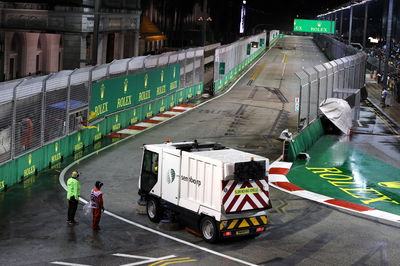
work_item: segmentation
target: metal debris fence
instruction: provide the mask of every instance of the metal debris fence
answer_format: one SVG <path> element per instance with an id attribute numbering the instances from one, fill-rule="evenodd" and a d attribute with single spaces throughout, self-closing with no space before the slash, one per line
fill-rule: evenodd
<path id="1" fill-rule="evenodd" d="M 320 113 L 319 106 L 322 101 L 328 98 L 337 98 L 346 99 L 351 98 L 350 104 L 353 110 L 354 121 L 359 118 L 360 106 L 360 91 L 365 85 L 365 78 L 367 57 L 365 53 L 359 52 L 354 52 L 353 48 L 328 37 L 319 35 L 316 39 L 316 44 L 320 43 L 319 46 L 324 48 L 329 57 L 336 58 L 348 54 L 353 54 L 348 56 L 342 57 L 323 64 L 307 68 L 295 74 L 299 79 L 300 83 L 300 87 L 298 111 L 298 130 L 306 128 L 313 120 L 319 118 Z M 321 46 L 321 39 L 323 42 Z"/>

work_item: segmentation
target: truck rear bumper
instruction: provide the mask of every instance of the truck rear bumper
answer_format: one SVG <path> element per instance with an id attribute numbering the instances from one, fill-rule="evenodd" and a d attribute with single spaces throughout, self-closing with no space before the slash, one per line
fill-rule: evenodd
<path id="1" fill-rule="evenodd" d="M 268 221 L 267 216 L 263 215 L 264 216 L 259 216 L 247 218 L 240 218 L 238 219 L 224 220 L 220 222 L 219 221 L 220 237 L 225 238 L 237 236 L 259 234 L 265 231 Z"/>

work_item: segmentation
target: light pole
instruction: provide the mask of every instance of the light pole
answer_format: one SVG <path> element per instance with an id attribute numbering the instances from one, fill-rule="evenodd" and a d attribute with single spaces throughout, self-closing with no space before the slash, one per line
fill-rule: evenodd
<path id="1" fill-rule="evenodd" d="M 367 32 L 368 16 L 368 4 L 370 3 L 366 2 L 365 5 L 364 12 L 365 10 L 364 15 L 364 20 L 363 37 L 363 46 L 365 49 L 366 45 Z"/>
<path id="2" fill-rule="evenodd" d="M 349 33 L 348 44 L 351 45 L 352 32 L 352 28 L 353 12 L 353 6 L 351 6 L 350 9 L 350 16 L 349 29 Z"/>
<path id="3" fill-rule="evenodd" d="M 389 62 L 391 46 L 392 25 L 393 5 L 393 0 L 389 0 L 388 9 L 387 29 L 386 43 L 385 56 L 385 62 L 384 73 L 383 77 L 384 85 L 383 83 L 384 88 L 387 88 L 388 84 L 387 80 L 388 74 Z"/>

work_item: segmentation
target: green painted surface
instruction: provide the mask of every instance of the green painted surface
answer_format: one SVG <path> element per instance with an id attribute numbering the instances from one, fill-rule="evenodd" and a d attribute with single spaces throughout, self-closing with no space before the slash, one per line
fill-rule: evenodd
<path id="1" fill-rule="evenodd" d="M 321 33 L 334 34 L 335 28 L 335 21 L 314 20 L 299 19 L 295 19 L 294 22 L 294 31 L 297 32 Z"/>
<path id="2" fill-rule="evenodd" d="M 179 88 L 179 78 L 180 68 L 179 64 L 172 65 L 162 68 L 141 73 L 133 74 L 109 79 L 94 83 L 92 86 L 90 108 L 91 116 L 91 120 L 95 120 L 115 112 L 144 103 L 163 96 Z"/>
<path id="3" fill-rule="evenodd" d="M 322 136 L 308 152 L 310 159 L 308 162 L 299 160 L 295 161 L 287 177 L 294 184 L 306 190 L 331 197 L 347 201 L 400 215 L 400 168 L 396 168 L 351 146 L 349 142 L 339 142 L 331 136 Z"/>

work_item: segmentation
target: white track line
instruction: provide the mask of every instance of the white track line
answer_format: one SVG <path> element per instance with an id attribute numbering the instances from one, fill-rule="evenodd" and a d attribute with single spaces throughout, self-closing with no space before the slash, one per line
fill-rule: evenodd
<path id="1" fill-rule="evenodd" d="M 108 211 L 103 212 L 115 218 L 142 229 L 175 241 L 195 248 L 212 254 L 221 257 L 246 265 L 250 265 L 254 266 L 257 265 L 252 263 L 227 255 L 211 250 L 207 248 L 196 245 L 192 243 L 169 235 L 126 219 L 122 217 Z M 65 182 L 65 175 L 70 168 L 76 164 L 102 151 L 129 139 L 136 135 L 132 135 L 119 141 L 102 148 L 83 157 L 75 161 L 62 170 L 59 177 L 59 182 L 66 191 L 67 189 Z M 251 65 L 247 71 L 240 76 L 234 84 L 232 84 L 230 88 L 223 93 L 190 109 L 191 110 L 195 109 L 213 100 L 217 99 L 221 97 L 232 90 L 232 89 L 241 79 L 244 76 L 266 55 L 273 46 L 272 46 L 260 58 Z M 87 203 L 87 202 L 84 198 L 79 198 L 80 202 Z M 152 126 L 155 127 L 163 123 L 159 123 Z M 170 119 L 177 117 L 176 115 Z M 141 131 L 144 132 L 145 130 Z"/>
<path id="2" fill-rule="evenodd" d="M 54 262 L 49 262 L 52 264 L 60 265 L 75 266 L 92 266 L 90 265 L 83 264 L 69 263 L 56 261 Z"/>

